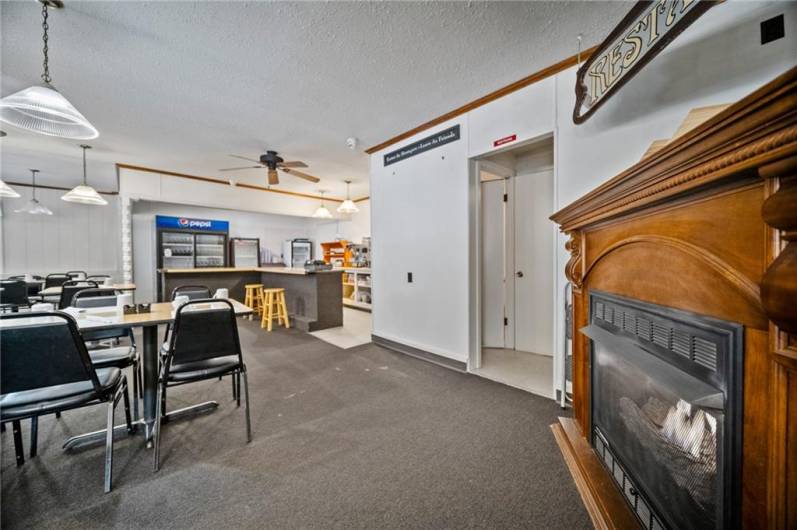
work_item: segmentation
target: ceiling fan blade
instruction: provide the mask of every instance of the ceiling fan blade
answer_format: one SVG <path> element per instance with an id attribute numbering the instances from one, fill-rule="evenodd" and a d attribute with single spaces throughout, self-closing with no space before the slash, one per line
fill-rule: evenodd
<path id="1" fill-rule="evenodd" d="M 229 154 L 228 156 L 241 159 L 252 162 L 256 163 L 260 163 L 260 160 L 253 159 L 246 157 L 238 155 L 233 154 Z"/>
<path id="2" fill-rule="evenodd" d="M 300 161 L 291 161 L 289 162 L 282 162 L 278 164 L 279 167 L 288 168 L 306 168 L 309 166 L 305 163 Z"/>
<path id="3" fill-rule="evenodd" d="M 289 168 L 281 168 L 285 173 L 316 183 L 320 181 L 320 178 Z"/>
<path id="4" fill-rule="evenodd" d="M 249 169 L 261 169 L 265 166 L 246 166 L 244 167 L 238 167 L 230 168 L 218 169 L 218 171 L 231 171 Z"/>
<path id="5" fill-rule="evenodd" d="M 278 173 L 275 169 L 269 169 L 268 172 L 268 181 L 269 185 L 275 185 L 279 184 L 279 180 Z"/>

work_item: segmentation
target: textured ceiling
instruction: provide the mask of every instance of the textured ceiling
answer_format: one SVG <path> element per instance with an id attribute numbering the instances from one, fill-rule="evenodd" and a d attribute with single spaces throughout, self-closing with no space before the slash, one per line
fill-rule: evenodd
<path id="1" fill-rule="evenodd" d="M 323 178 L 318 185 L 283 176 L 281 188 L 305 191 L 330 190 L 336 195 L 344 193 L 343 179 L 352 178 L 352 195 L 367 194 L 368 164 L 364 149 L 562 59 L 576 52 L 576 34 L 583 33 L 585 48 L 599 42 L 630 8 L 629 3 L 577 2 L 376 2 L 85 2 L 66 0 L 66 9 L 50 12 L 50 56 L 53 84 L 101 131 L 90 154 L 89 179 L 104 189 L 116 186 L 112 163 L 119 162 L 259 183 L 266 179 L 259 171 L 220 174 L 216 169 L 241 165 L 227 153 L 256 157 L 268 147 L 311 165 L 308 171 Z M 79 142 L 43 137 L 3 126 L 8 136 L 2 139 L 2 179 L 9 181 L 28 179 L 27 167 L 40 167 L 42 183 L 71 185 L 79 179 L 81 164 Z M 41 66 L 41 24 L 38 3 L 29 1 L 1 2 L 2 96 L 39 82 Z M 347 137 L 356 136 L 361 143 L 354 152 L 344 145 Z"/>

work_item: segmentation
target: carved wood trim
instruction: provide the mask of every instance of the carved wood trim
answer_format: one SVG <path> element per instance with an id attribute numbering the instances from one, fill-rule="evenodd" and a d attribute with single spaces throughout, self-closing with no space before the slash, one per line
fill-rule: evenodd
<path id="1" fill-rule="evenodd" d="M 678 249 L 715 270 L 742 292 L 751 304 L 763 310 L 760 301 L 760 291 L 758 285 L 719 257 L 705 249 L 680 239 L 657 235 L 637 235 L 618 241 L 603 249 L 587 267 L 581 278 L 586 278 L 597 263 L 609 254 L 624 246 L 635 244 L 644 244 L 663 245 Z"/>
<path id="2" fill-rule="evenodd" d="M 665 199 L 669 199 L 697 188 L 720 183 L 732 177 L 755 169 L 758 165 L 797 155 L 797 66 L 763 87 L 672 142 L 653 155 L 641 161 L 550 217 L 566 232 L 582 228 L 602 220 L 613 218 Z"/>
<path id="3" fill-rule="evenodd" d="M 569 252 L 571 256 L 565 267 L 565 274 L 567 278 L 571 283 L 575 291 L 580 292 L 583 282 L 584 275 L 583 242 L 583 234 L 577 230 L 569 234 L 570 238 L 565 245 L 565 249 Z"/>

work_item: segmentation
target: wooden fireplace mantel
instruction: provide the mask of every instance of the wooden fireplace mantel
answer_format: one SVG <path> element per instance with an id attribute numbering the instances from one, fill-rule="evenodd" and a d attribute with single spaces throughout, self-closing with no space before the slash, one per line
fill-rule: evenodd
<path id="1" fill-rule="evenodd" d="M 605 471 L 587 462 L 591 452 L 567 449 L 582 446 L 590 430 L 589 340 L 577 330 L 588 324 L 589 290 L 594 289 L 741 323 L 745 326 L 743 459 L 742 466 L 742 526 L 746 528 L 797 528 L 797 66 L 551 216 L 569 237 L 566 247 L 571 256 L 564 272 L 574 288 L 573 313 L 573 412 L 575 423 L 556 427 L 557 437 L 569 463 L 581 458 L 579 465 L 569 465 L 597 527 L 624 527 L 629 513 L 618 513 L 617 492 L 600 499 Z"/>

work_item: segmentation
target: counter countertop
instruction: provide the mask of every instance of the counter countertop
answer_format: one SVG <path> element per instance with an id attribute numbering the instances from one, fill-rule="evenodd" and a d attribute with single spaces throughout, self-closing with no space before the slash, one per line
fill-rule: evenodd
<path id="1" fill-rule="evenodd" d="M 158 272 L 168 274 L 197 274 L 220 273 L 249 272 L 258 272 L 284 274 L 301 275 L 320 274 L 332 272 L 339 272 L 343 269 L 336 268 L 331 270 L 325 271 L 308 272 L 302 268 L 277 267 L 261 267 L 249 268 L 227 267 L 194 268 L 188 269 L 159 269 Z"/>

